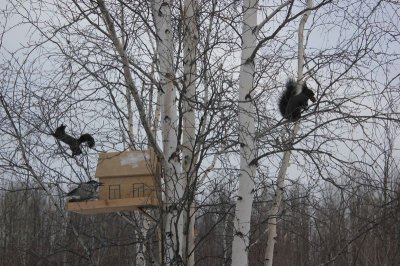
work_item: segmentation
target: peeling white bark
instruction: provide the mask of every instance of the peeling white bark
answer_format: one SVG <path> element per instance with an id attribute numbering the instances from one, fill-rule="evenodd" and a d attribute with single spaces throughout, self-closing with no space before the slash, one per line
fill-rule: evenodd
<path id="1" fill-rule="evenodd" d="M 274 247 L 276 242 L 277 234 L 277 218 L 282 201 L 283 195 L 284 182 L 287 170 L 289 166 L 290 157 L 291 153 L 291 148 L 294 138 L 297 134 L 300 127 L 297 121 L 288 139 L 287 144 L 287 150 L 284 154 L 281 166 L 278 174 L 277 181 L 277 187 L 275 195 L 274 194 L 273 205 L 269 213 L 268 226 L 268 234 L 267 245 L 264 258 L 264 266 L 273 266 L 273 259 Z M 304 56 L 304 27 L 307 20 L 312 10 L 308 10 L 303 16 L 299 25 L 298 36 L 298 78 L 297 91 L 299 92 L 302 85 L 303 74 Z M 312 0 L 307 0 L 307 8 L 312 8 L 313 5 Z"/>
<path id="2" fill-rule="evenodd" d="M 234 221 L 234 236 L 232 246 L 232 266 L 244 266 L 248 265 L 248 252 L 250 233 L 250 225 L 254 188 L 254 178 L 256 171 L 256 164 L 250 164 L 256 155 L 255 146 L 255 126 L 253 92 L 252 94 L 255 69 L 254 58 L 250 58 L 256 46 L 256 35 L 258 0 L 246 0 L 243 5 L 244 13 L 242 39 L 242 48 L 239 89 L 239 130 L 240 152 L 240 165 L 239 188 L 236 205 Z"/>
<path id="3" fill-rule="evenodd" d="M 194 212 L 195 208 L 194 203 L 195 186 L 194 165 L 195 165 L 193 155 L 195 147 L 195 131 L 196 127 L 195 122 L 195 114 L 193 108 L 193 102 L 196 90 L 196 61 L 198 36 L 196 14 L 198 4 L 196 0 L 185 0 L 184 5 L 184 20 L 183 57 L 184 78 L 183 101 L 183 132 L 182 141 L 183 169 L 182 182 L 187 192 L 187 198 L 184 205 L 184 209 L 182 215 L 183 227 L 183 238 L 181 241 L 181 252 L 185 265 L 191 266 L 194 265 L 194 223 L 195 217 Z"/>
<path id="4" fill-rule="evenodd" d="M 267 245 L 264 260 L 265 266 L 272 266 L 273 261 L 273 257 L 274 247 L 276 242 L 277 232 L 277 218 L 281 204 L 283 195 L 283 187 L 286 174 L 289 163 L 291 152 L 289 148 L 284 154 L 284 155 L 277 179 L 277 188 L 274 196 L 273 203 L 272 207 L 269 214 L 268 223 L 268 232 Z M 297 123 L 292 133 L 292 137 L 296 135 L 299 128 L 298 123 Z M 292 139 L 288 142 L 291 143 Z"/>
<path id="5" fill-rule="evenodd" d="M 159 71 L 160 83 L 162 89 L 161 96 L 161 113 L 162 123 L 163 151 L 165 160 L 163 165 L 164 173 L 165 208 L 166 212 L 165 219 L 165 262 L 169 265 L 173 265 L 180 261 L 182 256 L 179 246 L 182 235 L 183 228 L 182 219 L 179 219 L 178 214 L 177 205 L 183 194 L 183 188 L 180 182 L 181 171 L 177 144 L 177 120 L 176 97 L 176 88 L 174 84 L 174 79 L 175 75 L 173 67 L 173 49 L 171 21 L 171 12 L 170 1 L 156 0 L 152 2 L 153 12 L 157 36 L 156 38 L 157 48 L 157 54 Z"/>

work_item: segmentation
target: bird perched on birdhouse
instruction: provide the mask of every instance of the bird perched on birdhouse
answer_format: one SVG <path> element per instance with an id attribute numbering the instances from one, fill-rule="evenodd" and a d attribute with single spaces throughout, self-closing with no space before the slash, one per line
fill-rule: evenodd
<path id="1" fill-rule="evenodd" d="M 89 200 L 98 198 L 98 190 L 97 192 L 98 187 L 102 185 L 102 183 L 94 180 L 91 180 L 85 183 L 82 183 L 76 188 L 71 191 L 67 194 L 67 198 L 69 198 L 69 202 L 73 202 Z"/>
<path id="2" fill-rule="evenodd" d="M 135 210 L 135 209 L 152 208 L 161 206 L 162 202 L 161 187 L 159 187 L 161 183 L 160 176 L 161 166 L 155 154 L 152 150 L 130 150 L 121 152 L 110 152 L 100 153 L 96 170 L 95 177 L 99 179 L 100 184 L 95 181 L 90 181 L 82 184 L 67 194 L 72 199 L 64 204 L 67 211 L 83 214 L 93 214 Z M 97 194 L 98 185 L 102 185 L 99 189 Z"/>

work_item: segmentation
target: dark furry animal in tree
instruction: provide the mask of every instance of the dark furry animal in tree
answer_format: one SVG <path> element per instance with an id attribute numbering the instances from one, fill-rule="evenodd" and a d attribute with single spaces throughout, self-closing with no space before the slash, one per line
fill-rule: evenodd
<path id="1" fill-rule="evenodd" d="M 71 136 L 69 134 L 65 133 L 65 130 L 66 126 L 62 124 L 62 125 L 58 127 L 52 135 L 57 139 L 69 145 L 72 152 L 72 156 L 82 154 L 82 151 L 80 145 L 85 142 L 86 142 L 89 148 L 93 148 L 95 146 L 95 142 L 93 137 L 89 134 L 85 134 L 81 135 L 78 139 Z"/>
<path id="2" fill-rule="evenodd" d="M 279 110 L 283 117 L 291 121 L 297 121 L 301 116 L 302 111 L 308 106 L 308 100 L 311 100 L 312 102 L 316 102 L 315 95 L 313 91 L 309 89 L 305 83 L 302 86 L 300 93 L 296 93 L 296 89 L 297 83 L 291 78 L 286 84 L 286 89 L 282 94 L 279 100 Z"/>

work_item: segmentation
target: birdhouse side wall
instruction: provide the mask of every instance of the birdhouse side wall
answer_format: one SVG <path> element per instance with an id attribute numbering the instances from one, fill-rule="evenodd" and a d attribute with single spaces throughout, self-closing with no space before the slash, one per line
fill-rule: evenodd
<path id="1" fill-rule="evenodd" d="M 99 177 L 99 181 L 103 184 L 99 190 L 99 199 L 104 199 L 108 200 L 117 199 L 129 198 L 142 197 L 156 197 L 156 186 L 154 176 L 150 175 L 145 176 L 125 177 Z"/>

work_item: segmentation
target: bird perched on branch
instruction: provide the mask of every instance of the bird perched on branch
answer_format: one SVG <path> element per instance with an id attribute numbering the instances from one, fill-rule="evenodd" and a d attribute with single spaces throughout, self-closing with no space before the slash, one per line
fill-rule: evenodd
<path id="1" fill-rule="evenodd" d="M 308 106 L 308 100 L 311 100 L 312 102 L 316 102 L 315 93 L 307 87 L 306 82 L 302 86 L 299 93 L 296 88 L 297 84 L 293 79 L 289 79 L 286 84 L 286 89 L 282 94 L 279 100 L 279 109 L 283 117 L 291 121 L 297 121 L 301 116 L 302 111 Z"/>
<path id="2" fill-rule="evenodd" d="M 89 148 L 93 148 L 95 146 L 95 142 L 93 137 L 89 134 L 88 133 L 81 135 L 78 139 L 73 137 L 66 133 L 65 134 L 65 130 L 66 126 L 62 124 L 62 125 L 58 127 L 52 135 L 57 139 L 69 145 L 72 152 L 72 156 L 82 154 L 82 151 L 80 145 L 85 142 L 86 142 Z"/>
<path id="3" fill-rule="evenodd" d="M 98 193 L 97 191 L 98 187 L 104 185 L 100 182 L 98 182 L 94 180 L 87 181 L 89 182 L 79 184 L 77 188 L 74 189 L 67 194 L 68 199 L 69 197 L 69 202 L 85 201 L 86 200 L 94 199 L 98 198 Z"/>

